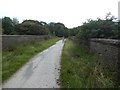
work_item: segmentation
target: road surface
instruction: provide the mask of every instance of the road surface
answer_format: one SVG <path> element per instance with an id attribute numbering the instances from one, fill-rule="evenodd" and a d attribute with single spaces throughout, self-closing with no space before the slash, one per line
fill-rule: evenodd
<path id="1" fill-rule="evenodd" d="M 59 77 L 60 65 L 61 53 L 64 43 L 63 44 L 61 39 L 60 41 L 56 42 L 56 44 L 47 49 L 42 52 L 38 54 L 34 57 L 26 64 L 12 76 L 9 80 L 4 83 L 2 87 L 5 88 L 58 88 L 60 87 L 57 82 L 58 82 Z"/>

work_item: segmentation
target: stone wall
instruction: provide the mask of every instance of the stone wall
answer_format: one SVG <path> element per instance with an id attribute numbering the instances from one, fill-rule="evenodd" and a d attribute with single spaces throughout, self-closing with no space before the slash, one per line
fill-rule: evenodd
<path id="1" fill-rule="evenodd" d="M 117 74 L 116 74 L 118 78 L 116 78 L 117 82 L 117 84 L 118 82 L 120 86 L 120 40 L 108 39 L 90 39 L 90 45 L 89 49 L 90 47 L 90 52 L 95 53 L 100 57 L 100 61 L 99 59 L 100 64 L 101 64 L 105 67 L 109 68 L 116 71 L 114 72 L 117 72 Z"/>
<path id="2" fill-rule="evenodd" d="M 104 65 L 105 64 L 106 65 L 107 64 L 111 66 L 115 66 L 115 68 L 119 60 L 118 59 L 118 54 L 120 53 L 118 53 L 120 46 L 120 40 L 108 39 L 91 39 L 90 42 L 90 51 L 99 55 Z"/>
<path id="3" fill-rule="evenodd" d="M 46 35 L 40 35 L 42 36 L 34 35 L 2 35 L 2 48 L 5 49 L 3 48 L 8 48 L 12 46 L 23 44 L 32 42 L 36 41 L 40 41 L 44 39 L 47 39 L 49 37 Z"/>

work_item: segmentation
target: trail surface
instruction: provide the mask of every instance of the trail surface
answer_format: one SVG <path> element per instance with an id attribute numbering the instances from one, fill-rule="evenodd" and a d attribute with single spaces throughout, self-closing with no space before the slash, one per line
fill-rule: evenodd
<path id="1" fill-rule="evenodd" d="M 61 55 L 62 50 L 64 43 L 63 44 L 61 40 L 57 42 L 56 43 L 56 44 L 47 49 L 42 52 L 38 54 L 34 57 L 26 64 L 11 77 L 8 81 L 4 83 L 2 87 L 5 88 L 59 88 L 59 86 L 57 82 L 59 78 L 60 63 Z"/>

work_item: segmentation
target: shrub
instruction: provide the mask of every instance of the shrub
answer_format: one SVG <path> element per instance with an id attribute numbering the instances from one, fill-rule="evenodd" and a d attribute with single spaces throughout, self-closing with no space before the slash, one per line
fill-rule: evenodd
<path id="1" fill-rule="evenodd" d="M 21 23 L 23 24 L 16 25 L 15 29 L 16 29 L 17 34 L 24 35 L 45 35 L 49 34 L 49 30 L 46 28 L 38 24 L 25 23 L 27 24 Z"/>

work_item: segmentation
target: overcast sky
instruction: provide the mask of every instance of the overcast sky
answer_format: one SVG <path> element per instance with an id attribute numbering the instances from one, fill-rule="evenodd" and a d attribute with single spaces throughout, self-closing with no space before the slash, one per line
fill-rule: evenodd
<path id="1" fill-rule="evenodd" d="M 85 22 L 87 19 L 92 18 L 90 19 L 95 19 L 99 17 L 101 18 L 105 18 L 106 13 L 111 12 L 114 16 L 118 17 L 118 1 L 120 0 L 0 0 L 0 17 L 2 17 L 7 16 L 12 18 L 15 17 L 21 22 L 26 19 L 31 19 L 40 21 L 44 21 L 48 23 L 51 22 L 59 22 L 63 23 L 69 28 L 70 28 L 81 25 L 83 23 L 81 22 Z"/>

